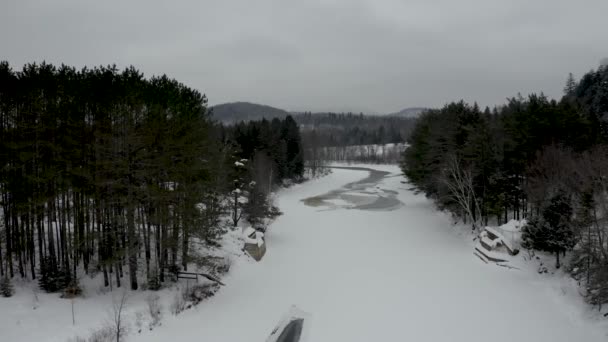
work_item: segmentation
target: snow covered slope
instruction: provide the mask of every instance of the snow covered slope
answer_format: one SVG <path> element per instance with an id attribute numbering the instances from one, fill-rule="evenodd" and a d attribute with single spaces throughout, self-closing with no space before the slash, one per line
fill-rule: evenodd
<path id="1" fill-rule="evenodd" d="M 348 209 L 350 205 L 330 201 L 327 206 L 307 206 L 300 200 L 328 192 L 368 176 L 368 172 L 337 169 L 330 176 L 291 188 L 280 194 L 278 203 L 284 214 L 267 231 L 268 252 L 260 264 L 241 259 L 232 269 L 225 288 L 208 301 L 178 317 L 169 319 L 152 332 L 130 337 L 136 341 L 212 341 L 216 342 L 265 341 L 282 314 L 294 304 L 312 315 L 309 342 L 406 341 L 607 341 L 606 325 L 593 319 L 586 306 L 575 296 L 563 296 L 559 290 L 560 279 L 544 277 L 532 272 L 510 270 L 483 263 L 472 254 L 471 244 L 454 232 L 448 217 L 438 213 L 428 200 L 407 190 L 397 168 L 372 166 L 392 173 L 375 184 L 368 184 L 367 189 L 347 189 L 368 195 L 379 188 L 398 190 L 397 197 L 404 205 L 383 210 Z"/>

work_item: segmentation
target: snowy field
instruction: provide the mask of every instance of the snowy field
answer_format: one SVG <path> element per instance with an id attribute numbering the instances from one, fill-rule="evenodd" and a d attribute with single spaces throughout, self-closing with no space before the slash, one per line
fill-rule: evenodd
<path id="1" fill-rule="evenodd" d="M 166 313 L 161 326 L 151 331 L 131 332 L 125 341 L 163 341 L 264 342 L 281 316 L 292 304 L 309 313 L 311 318 L 308 342 L 403 341 L 608 341 L 607 321 L 582 302 L 575 285 L 559 273 L 538 275 L 534 262 L 527 264 L 521 258 L 515 262 L 520 270 L 504 268 L 484 263 L 473 255 L 474 242 L 466 229 L 453 227 L 449 217 L 437 211 L 429 200 L 412 192 L 396 166 L 370 166 L 378 171 L 335 169 L 329 176 L 289 188 L 278 195 L 277 204 L 284 213 L 270 227 L 266 235 L 268 252 L 259 264 L 244 256 L 236 257 L 230 272 L 223 280 L 226 284 L 214 297 L 177 316 Z M 0 341 L 65 341 L 64 335 L 71 336 L 71 307 L 69 299 L 38 304 L 39 308 L 32 311 L 32 296 L 22 292 L 13 299 L 0 299 Z M 106 295 L 104 303 L 91 299 L 77 300 L 77 320 L 93 322 L 102 318 L 109 304 Z M 42 300 L 51 301 L 45 294 Z"/>

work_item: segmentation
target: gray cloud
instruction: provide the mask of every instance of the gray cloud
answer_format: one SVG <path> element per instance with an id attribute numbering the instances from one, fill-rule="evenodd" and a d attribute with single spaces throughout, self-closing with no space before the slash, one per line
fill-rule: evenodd
<path id="1" fill-rule="evenodd" d="M 608 10 L 608 1 L 525 0 L 434 0 L 332 0 L 298 1 L 289 0 L 177 1 L 140 0 L 122 1 L 58 0 L 4 0 L 0 6 L 0 59 L 7 59 L 15 68 L 26 62 L 44 60 L 78 66 L 116 63 L 120 66 L 134 65 L 148 75 L 165 73 L 207 94 L 212 104 L 237 100 L 253 101 L 295 110 L 353 110 L 387 112 L 410 106 L 439 106 L 448 101 L 462 99 L 486 105 L 500 104 L 518 92 L 543 92 L 553 97 L 559 96 L 568 71 L 579 76 L 598 65 L 600 59 L 608 55 L 608 22 L 604 19 Z"/>

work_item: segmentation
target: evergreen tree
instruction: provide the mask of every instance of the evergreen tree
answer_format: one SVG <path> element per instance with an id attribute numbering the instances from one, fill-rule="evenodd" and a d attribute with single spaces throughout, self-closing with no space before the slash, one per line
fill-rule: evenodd
<path id="1" fill-rule="evenodd" d="M 136 289 L 140 258 L 145 258 L 146 273 L 154 266 L 161 269 L 173 264 L 186 265 L 191 253 L 189 246 L 193 236 L 217 236 L 221 211 L 217 205 L 228 192 L 225 178 L 219 176 L 220 142 L 210 138 L 212 129 L 206 108 L 205 96 L 165 76 L 147 79 L 133 67 L 120 71 L 114 66 L 78 70 L 67 66 L 55 67 L 47 63 L 25 65 L 21 71 L 14 71 L 3 61 L 0 66 L 0 197 L 2 228 L 6 238 L 0 242 L 0 274 L 26 276 L 27 271 L 46 291 L 57 291 L 67 286 L 80 270 L 88 272 L 92 265 L 101 269 L 105 286 L 119 286 L 127 265 L 130 288 Z M 197 206 L 208 202 L 210 206 Z"/>
<path id="2" fill-rule="evenodd" d="M 64 289 L 69 285 L 70 281 L 69 273 L 64 271 L 62 268 L 58 268 L 54 267 L 53 262 L 50 258 L 44 258 L 40 265 L 40 272 L 39 276 L 38 281 L 40 288 L 47 292 L 51 293 L 60 291 Z"/>
<path id="3" fill-rule="evenodd" d="M 285 141 L 286 151 L 286 178 L 297 179 L 302 177 L 304 170 L 303 154 L 301 144 L 301 139 L 298 125 L 291 116 L 287 116 L 283 122 L 283 125 L 281 133 L 281 139 Z"/>
<path id="4" fill-rule="evenodd" d="M 5 276 L 0 278 L 0 294 L 4 297 L 11 297 L 14 293 L 14 289 L 10 279 L 8 276 Z"/>
<path id="5" fill-rule="evenodd" d="M 572 248 L 576 242 L 574 233 L 572 229 L 572 216 L 573 210 L 571 206 L 570 201 L 563 192 L 560 192 L 552 197 L 548 205 L 543 210 L 541 216 L 534 219 L 523 229 L 523 239 L 525 247 L 555 253 L 556 257 L 556 267 L 560 268 L 560 262 L 559 255 Z"/>
<path id="6" fill-rule="evenodd" d="M 577 84 L 572 73 L 569 73 L 568 76 L 565 87 L 564 88 L 564 95 L 567 96 L 574 96 L 575 94 Z"/>

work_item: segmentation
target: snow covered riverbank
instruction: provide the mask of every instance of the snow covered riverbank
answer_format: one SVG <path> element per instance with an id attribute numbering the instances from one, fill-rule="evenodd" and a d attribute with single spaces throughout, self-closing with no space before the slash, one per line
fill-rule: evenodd
<path id="1" fill-rule="evenodd" d="M 470 236 L 453 228 L 448 216 L 438 212 L 429 200 L 409 190 L 396 166 L 375 166 L 370 167 L 388 173 L 362 186 L 345 186 L 368 177 L 369 172 L 364 170 L 335 169 L 329 176 L 294 186 L 279 193 L 276 203 L 284 213 L 270 227 L 266 235 L 268 252 L 260 263 L 244 257 L 237 257 L 228 275 L 222 280 L 227 284 L 215 296 L 178 316 L 165 315 L 162 325 L 152 331 L 132 332 L 125 341 L 209 341 L 218 342 L 265 341 L 282 314 L 294 304 L 312 315 L 308 342 L 344 341 L 607 341 L 607 323 L 598 319 L 560 276 L 539 275 L 531 269 L 511 270 L 484 263 L 474 256 Z M 15 324 L 13 311 L 6 307 L 7 301 L 0 300 L 2 322 L 0 340 L 10 341 L 4 337 L 26 336 L 23 341 L 53 340 L 53 329 L 42 323 L 38 327 L 47 331 L 33 334 L 35 318 Z M 374 203 L 373 197 L 390 196 L 402 204 L 381 208 L 355 208 L 361 200 Z M 321 196 L 321 200 L 307 206 L 303 200 Z M 328 193 L 347 196 L 333 199 Z M 96 310 L 105 310 L 100 304 Z"/>
<path id="2" fill-rule="evenodd" d="M 237 263 L 226 280 L 227 286 L 215 297 L 177 318 L 167 322 L 153 333 L 137 336 L 136 341 L 264 341 L 282 314 L 293 304 L 310 313 L 312 320 L 309 342 L 346 341 L 606 341 L 605 323 L 595 321 L 580 298 L 560 295 L 555 289 L 557 280 L 540 276 L 533 272 L 516 271 L 484 264 L 473 255 L 471 245 L 466 238 L 455 233 L 447 216 L 437 212 L 430 201 L 407 190 L 398 168 L 391 166 L 371 166 L 390 173 L 377 184 L 371 184 L 363 191 L 384 188 L 398 191 L 397 197 L 404 206 L 387 211 L 349 209 L 339 206 L 305 206 L 302 199 L 322 194 L 366 177 L 369 172 L 337 169 L 330 176 L 288 189 L 279 195 L 278 204 L 284 213 L 270 228 L 267 235 L 268 253 L 260 264 L 242 260 Z"/>

